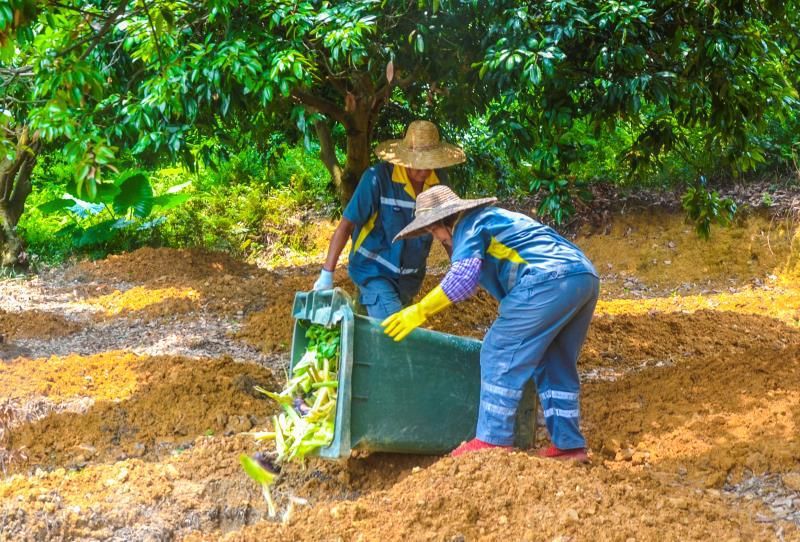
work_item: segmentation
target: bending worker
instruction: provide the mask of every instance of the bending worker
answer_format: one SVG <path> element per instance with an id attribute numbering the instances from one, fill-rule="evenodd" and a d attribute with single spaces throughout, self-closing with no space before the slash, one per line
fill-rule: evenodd
<path id="1" fill-rule="evenodd" d="M 359 289 L 361 302 L 370 317 L 383 319 L 408 305 L 419 290 L 425 275 L 426 261 L 433 239 L 428 234 L 393 244 L 394 237 L 413 220 L 416 196 L 444 180 L 442 168 L 463 162 L 466 157 L 460 148 L 441 142 L 436 125 L 427 121 L 414 121 L 408 127 L 404 139 L 386 141 L 376 147 L 375 154 L 384 161 L 368 169 L 363 175 L 330 242 L 328 253 L 319 278 L 314 285 L 315 290 L 333 289 L 333 273 L 341 253 L 349 238 L 353 240 L 348 267 L 350 277 Z"/>
<path id="2" fill-rule="evenodd" d="M 599 293 L 599 279 L 591 263 L 578 248 L 551 229 L 524 215 L 491 206 L 497 198 L 462 200 L 445 186 L 432 188 L 417 199 L 415 220 L 396 236 L 399 240 L 429 233 L 452 251 L 451 266 L 441 283 L 417 303 L 392 315 L 382 323 L 387 334 L 399 341 L 437 312 L 472 295 L 479 284 L 500 301 L 499 315 L 485 336 L 480 356 L 481 370 L 480 402 L 476 438 L 456 448 L 451 455 L 491 448 L 510 448 L 513 443 L 516 413 L 526 382 L 533 377 L 542 403 L 547 427 L 553 446 L 539 452 L 540 456 L 587 461 L 586 444 L 579 426 L 579 377 L 577 371 L 578 355 L 586 336 Z"/>

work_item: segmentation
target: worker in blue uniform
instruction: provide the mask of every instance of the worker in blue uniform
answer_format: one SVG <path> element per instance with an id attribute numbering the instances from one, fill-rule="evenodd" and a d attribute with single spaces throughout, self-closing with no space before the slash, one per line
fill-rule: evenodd
<path id="1" fill-rule="evenodd" d="M 440 141 L 437 127 L 429 121 L 414 121 L 408 126 L 404 139 L 386 141 L 377 146 L 375 152 L 383 161 L 369 168 L 363 175 L 330 241 L 327 257 L 318 279 L 314 285 L 315 290 L 333 289 L 333 273 L 348 239 L 352 241 L 348 269 L 350 277 L 359 288 L 359 301 L 371 317 L 383 319 L 408 305 L 419 291 L 426 272 L 426 262 L 433 239 L 429 234 L 393 243 L 394 237 L 413 220 L 417 195 L 446 180 L 443 168 L 463 162 L 465 158 L 463 151 L 457 147 Z"/>
<path id="2" fill-rule="evenodd" d="M 481 389 L 476 438 L 455 449 L 452 455 L 492 448 L 509 448 L 513 445 L 516 414 L 526 383 L 533 378 L 540 398 L 552 445 L 539 453 L 544 457 L 587 461 L 586 442 L 579 426 L 579 402 L 580 384 L 576 361 L 586 336 L 599 293 L 599 278 L 593 266 L 580 249 L 550 228 L 524 215 L 492 206 L 496 199 L 467 200 L 459 198 L 447 187 L 433 187 L 417 199 L 415 220 L 396 236 L 399 240 L 430 233 L 451 250 L 451 266 L 441 283 L 416 304 L 399 311 L 384 321 L 385 333 L 400 341 L 433 314 L 474 294 L 479 284 L 499 301 L 499 315 L 485 336 L 481 350 Z"/>

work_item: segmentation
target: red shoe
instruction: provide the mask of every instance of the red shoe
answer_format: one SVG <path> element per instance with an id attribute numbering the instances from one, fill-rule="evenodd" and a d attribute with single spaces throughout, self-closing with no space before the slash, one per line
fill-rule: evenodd
<path id="1" fill-rule="evenodd" d="M 475 452 L 485 450 L 497 448 L 502 449 L 510 450 L 513 446 L 507 446 L 495 445 L 481 440 L 477 438 L 475 438 L 470 441 L 463 443 L 450 453 L 452 457 L 457 457 L 465 453 Z"/>
<path id="2" fill-rule="evenodd" d="M 536 452 L 536 456 L 544 458 L 549 458 L 561 460 L 570 460 L 582 463 L 588 463 L 589 459 L 587 454 L 585 448 L 564 449 L 560 449 L 552 445 L 545 449 L 541 449 Z"/>

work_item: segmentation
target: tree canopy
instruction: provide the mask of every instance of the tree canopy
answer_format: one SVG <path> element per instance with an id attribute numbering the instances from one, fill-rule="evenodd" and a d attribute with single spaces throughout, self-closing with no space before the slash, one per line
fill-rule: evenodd
<path id="1" fill-rule="evenodd" d="M 735 173 L 750 170 L 763 161 L 770 142 L 759 136 L 766 121 L 787 115 L 797 105 L 799 28 L 796 1 L 616 1 L 560 0 L 548 2 L 424 0 L 309 1 L 69 0 L 0 0 L 0 153 L 0 189 L 5 207 L 18 209 L 3 219 L 8 238 L 25 201 L 26 175 L 42 145 L 60 148 L 75 166 L 75 190 L 91 201 L 124 159 L 154 160 L 164 156 L 191 164 L 209 150 L 196 143 L 206 134 L 250 134 L 258 145 L 268 145 L 270 133 L 295 129 L 318 141 L 321 157 L 341 198 L 346 201 L 369 162 L 375 136 L 396 135 L 403 121 L 422 115 L 437 122 L 455 136 L 482 122 L 481 137 L 531 169 L 532 187 L 557 191 L 569 184 L 568 167 L 591 150 L 592 140 L 622 124 L 633 135 L 619 154 L 633 175 L 647 175 L 667 152 L 677 150 L 689 157 L 714 155 Z"/>

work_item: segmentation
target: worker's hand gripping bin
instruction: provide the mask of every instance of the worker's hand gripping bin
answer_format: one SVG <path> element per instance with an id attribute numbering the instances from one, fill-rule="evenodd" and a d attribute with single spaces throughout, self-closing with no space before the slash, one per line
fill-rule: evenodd
<path id="1" fill-rule="evenodd" d="M 422 454 L 445 454 L 475 435 L 480 389 L 480 341 L 418 328 L 399 344 L 384 334 L 379 321 L 353 313 L 353 301 L 342 289 L 296 293 L 293 311 L 295 322 L 291 353 L 291 367 L 299 361 L 307 347 L 306 331 L 311 323 L 341 327 L 339 375 L 334 436 L 331 444 L 318 450 L 321 457 L 336 459 L 349 457 L 352 450 Z M 526 387 L 517 418 L 516 446 L 525 449 L 533 447 L 536 424 L 537 395 L 532 380 Z"/>

